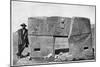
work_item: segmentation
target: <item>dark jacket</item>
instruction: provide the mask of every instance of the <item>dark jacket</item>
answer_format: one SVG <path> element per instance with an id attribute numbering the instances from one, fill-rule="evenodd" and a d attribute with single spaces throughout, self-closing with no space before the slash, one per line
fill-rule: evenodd
<path id="1" fill-rule="evenodd" d="M 29 44 L 28 37 L 28 30 L 26 28 L 24 33 L 23 34 L 23 29 L 19 29 L 18 32 L 18 45 L 24 45 L 22 46 L 26 45 L 25 46 Z"/>

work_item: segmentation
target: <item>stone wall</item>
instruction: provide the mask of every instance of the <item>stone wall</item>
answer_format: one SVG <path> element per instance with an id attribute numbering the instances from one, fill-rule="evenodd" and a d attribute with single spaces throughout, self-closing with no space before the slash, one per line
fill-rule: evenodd
<path id="1" fill-rule="evenodd" d="M 90 54 L 92 51 L 91 52 L 92 48 L 92 40 L 91 29 L 90 20 L 88 18 L 78 17 L 68 18 L 70 17 L 63 17 L 53 16 L 51 17 L 41 17 L 43 18 L 35 17 L 29 17 L 28 20 L 28 27 L 29 39 L 31 50 L 31 56 L 46 56 L 50 53 L 53 53 L 53 47 L 55 44 L 55 47 L 54 49 L 62 48 L 61 49 L 65 48 L 69 48 L 69 53 L 73 55 L 74 58 L 78 58 L 83 56 L 85 55 L 84 52 L 86 50 L 90 50 Z M 35 48 L 40 48 L 40 51 L 34 51 Z M 52 38 L 55 37 L 55 40 Z M 59 37 L 60 36 L 62 37 Z"/>

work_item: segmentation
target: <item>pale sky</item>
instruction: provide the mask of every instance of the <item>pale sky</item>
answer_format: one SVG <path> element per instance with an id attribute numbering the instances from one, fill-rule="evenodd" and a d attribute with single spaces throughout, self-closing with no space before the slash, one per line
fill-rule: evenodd
<path id="1" fill-rule="evenodd" d="M 28 2 L 13 1 L 12 2 L 12 11 L 11 9 L 12 13 L 12 30 L 13 32 L 17 31 L 20 27 L 21 22 L 22 23 L 26 23 L 27 25 L 28 17 L 44 16 L 55 16 L 70 17 L 77 16 L 81 17 L 85 17 L 90 18 L 91 24 L 94 24 L 95 22 L 95 7 L 93 6 L 84 6 L 74 5 L 70 5 L 56 4 L 42 3 Z"/>

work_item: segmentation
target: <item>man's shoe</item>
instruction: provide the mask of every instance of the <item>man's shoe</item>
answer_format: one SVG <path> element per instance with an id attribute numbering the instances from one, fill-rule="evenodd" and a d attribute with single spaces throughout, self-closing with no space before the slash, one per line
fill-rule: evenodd
<path id="1" fill-rule="evenodd" d="M 30 52 L 29 54 L 28 52 L 26 56 L 30 56 Z"/>
<path id="2" fill-rule="evenodd" d="M 18 60 L 20 57 L 19 53 L 16 53 Z"/>
<path id="3" fill-rule="evenodd" d="M 25 56 L 21 55 L 20 58 L 23 58 Z"/>

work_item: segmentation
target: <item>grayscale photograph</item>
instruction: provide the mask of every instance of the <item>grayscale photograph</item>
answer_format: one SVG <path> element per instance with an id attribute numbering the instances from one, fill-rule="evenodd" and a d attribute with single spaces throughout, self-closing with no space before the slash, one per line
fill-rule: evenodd
<path id="1" fill-rule="evenodd" d="M 42 2 L 28 1 L 12 0 L 11 3 L 11 45 L 11 66 L 32 66 L 36 65 L 53 64 L 67 63 L 80 62 L 94 62 L 96 59 L 96 42 L 95 38 L 96 34 L 96 21 L 95 12 L 96 6 L 94 5 L 88 5 L 74 4 L 60 3 L 56 3 Z"/>

